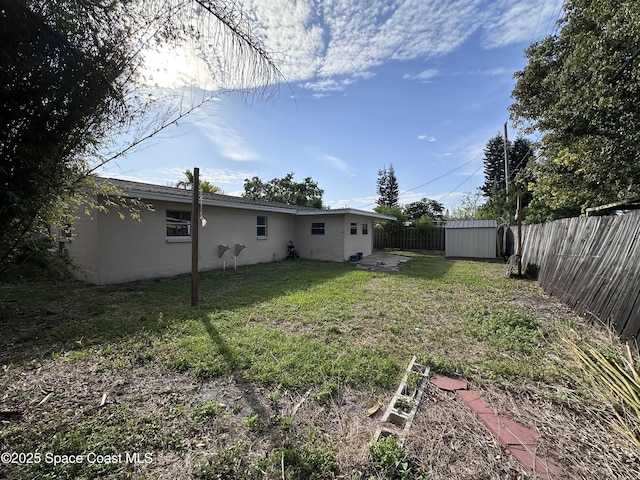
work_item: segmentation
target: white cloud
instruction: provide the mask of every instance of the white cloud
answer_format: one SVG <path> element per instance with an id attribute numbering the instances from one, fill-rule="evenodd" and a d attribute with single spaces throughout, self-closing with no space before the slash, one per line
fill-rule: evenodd
<path id="1" fill-rule="evenodd" d="M 326 200 L 323 203 L 331 209 L 352 208 L 366 210 L 371 212 L 376 205 L 377 196 L 369 196 L 367 197 L 362 197 L 350 199 Z"/>
<path id="2" fill-rule="evenodd" d="M 429 69 L 416 74 L 405 74 L 402 79 L 409 80 L 414 80 L 419 81 L 423 83 L 430 83 L 431 79 L 438 75 L 439 71 L 436 69 Z"/>
<path id="3" fill-rule="evenodd" d="M 243 184 L 245 179 L 257 176 L 258 173 L 244 170 L 238 170 L 207 168 L 204 169 L 202 174 L 205 179 L 216 185 L 223 184 Z"/>
<path id="4" fill-rule="evenodd" d="M 337 157 L 329 155 L 323 155 L 322 158 L 325 161 L 335 168 L 349 174 L 351 173 L 351 168 L 349 164 Z"/>
<path id="5" fill-rule="evenodd" d="M 437 138 L 433 136 L 430 136 L 423 134 L 417 136 L 417 138 L 422 141 L 436 142 L 437 140 Z"/>
<path id="6" fill-rule="evenodd" d="M 530 42 L 547 34 L 553 29 L 553 24 L 560 12 L 558 2 L 547 2 L 540 0 L 528 2 L 524 1 L 501 0 L 494 3 L 488 10 L 487 21 L 484 27 L 483 39 L 485 48 L 496 48 L 519 42 Z"/>
<path id="7" fill-rule="evenodd" d="M 514 69 L 509 69 L 502 67 L 492 69 L 479 71 L 480 74 L 488 76 L 496 76 L 507 75 L 510 77 L 513 75 Z"/>
<path id="8" fill-rule="evenodd" d="M 491 2 L 480 0 L 309 0 L 300 1 L 282 0 L 246 0 L 242 5 L 244 18 L 249 21 L 252 33 L 262 40 L 288 82 L 301 82 L 306 89 L 323 92 L 341 90 L 347 85 L 374 75 L 375 67 L 392 60 L 430 59 L 445 55 L 457 49 L 475 33 L 480 31 L 483 48 L 495 48 L 518 42 L 528 42 L 545 34 L 559 12 L 556 2 L 541 0 L 498 0 Z M 193 60 L 186 62 L 176 60 L 168 62 L 166 53 L 152 60 L 158 78 L 170 83 L 183 76 L 194 78 L 201 84 L 209 82 L 208 88 L 219 86 L 233 87 L 247 80 L 247 72 L 251 72 L 251 63 L 239 61 L 240 54 L 229 58 L 208 58 L 206 65 L 193 59 L 202 56 L 195 48 L 185 53 Z M 404 78 L 427 82 L 438 73 L 434 68 Z M 228 46 L 231 42 L 220 32 L 214 32 L 210 39 L 213 46 L 221 42 Z M 171 63 L 171 70 L 157 67 Z"/>
<path id="9" fill-rule="evenodd" d="M 206 180 L 215 185 L 221 187 L 226 193 L 225 185 L 235 186 L 238 185 L 243 185 L 245 179 L 258 175 L 253 171 L 212 168 L 201 168 L 199 176 L 200 180 Z M 162 177 L 158 183 L 169 185 L 174 185 L 179 181 L 185 178 L 184 172 L 188 169 L 192 169 L 191 165 L 182 167 L 160 168 L 157 171 Z"/>
<path id="10" fill-rule="evenodd" d="M 216 117 L 209 117 L 197 123 L 197 127 L 211 142 L 215 144 L 220 155 L 226 158 L 236 161 L 251 161 L 259 159 L 259 156 L 253 148 L 239 133 L 229 126 L 223 123 L 222 120 Z"/>

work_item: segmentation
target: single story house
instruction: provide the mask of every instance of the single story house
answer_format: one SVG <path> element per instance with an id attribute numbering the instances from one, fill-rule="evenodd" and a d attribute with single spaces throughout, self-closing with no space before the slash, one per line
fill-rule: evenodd
<path id="1" fill-rule="evenodd" d="M 489 259 L 495 259 L 498 255 L 498 228 L 496 220 L 452 220 L 445 223 L 445 257 L 451 257 Z"/>
<path id="2" fill-rule="evenodd" d="M 200 200 L 201 216 L 207 223 L 198 227 L 199 263 L 200 270 L 224 269 L 236 266 L 284 260 L 288 254 L 288 242 L 292 241 L 300 258 L 341 262 L 360 254 L 365 257 L 373 251 L 373 223 L 375 219 L 392 220 L 396 218 L 350 208 L 330 210 L 295 206 L 240 197 L 203 193 Z M 76 268 L 73 275 L 89 283 L 101 285 L 170 276 L 191 272 L 191 235 L 192 191 L 178 188 L 112 179 L 106 181 L 115 185 L 124 197 L 136 199 L 152 206 L 151 210 L 141 209 L 139 221 L 127 216 L 123 218 L 115 212 L 96 211 L 90 215 L 80 215 L 73 227 L 72 236 L 64 246 Z"/>

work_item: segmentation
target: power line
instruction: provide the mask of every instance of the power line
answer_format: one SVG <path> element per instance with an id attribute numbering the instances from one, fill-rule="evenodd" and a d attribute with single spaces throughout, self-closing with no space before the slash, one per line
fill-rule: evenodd
<path id="1" fill-rule="evenodd" d="M 538 27 L 538 25 L 542 16 L 546 2 L 546 0 L 544 0 L 538 16 L 534 30 L 532 35 L 532 39 L 530 43 L 533 43 L 535 39 L 535 35 Z"/>
<path id="2" fill-rule="evenodd" d="M 470 160 L 447 172 L 439 176 L 420 185 L 416 186 L 404 191 L 405 193 L 412 192 L 417 189 L 423 187 L 427 185 L 435 182 L 449 175 L 471 163 L 475 161 L 483 155 L 478 155 Z M 365 208 L 376 204 L 375 202 L 366 205 L 361 208 Z M 471 175 L 474 175 L 484 165 L 482 165 Z M 469 179 L 467 178 L 465 182 Z"/>
<path id="3" fill-rule="evenodd" d="M 549 30 L 549 28 L 552 24 L 552 20 L 554 17 L 555 12 L 557 7 L 558 7 L 559 0 L 556 0 L 556 2 L 549 18 L 546 29 L 545 30 L 545 36 Z M 552 35 L 555 31 L 557 27 L 557 23 L 560 16 L 562 12 L 562 5 L 561 5 L 557 15 L 555 16 L 555 20 L 553 24 L 554 26 L 552 30 L 551 29 L 551 33 Z"/>
<path id="4" fill-rule="evenodd" d="M 475 171 L 466 178 L 451 191 L 439 199 L 440 202 L 445 198 L 452 194 L 459 188 L 476 174 L 484 165 L 480 165 Z"/>
<path id="5" fill-rule="evenodd" d="M 406 192 L 411 192 L 419 188 L 421 188 L 436 181 L 441 179 L 450 174 L 475 161 L 476 160 L 482 156 L 480 154 L 472 159 L 449 171 L 429 181 L 417 186 L 410 189 L 406 190 Z"/>

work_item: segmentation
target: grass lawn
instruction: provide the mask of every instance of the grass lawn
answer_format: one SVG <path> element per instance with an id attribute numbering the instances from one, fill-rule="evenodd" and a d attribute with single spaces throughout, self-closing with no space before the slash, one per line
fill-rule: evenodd
<path id="1" fill-rule="evenodd" d="M 190 279 L 186 277 L 108 287 L 94 287 L 70 283 L 23 283 L 0 286 L 0 368 L 0 452 L 15 452 L 10 461 L 0 462 L 0 478 L 196 478 L 200 479 L 463 478 L 528 478 L 525 471 L 488 436 L 480 423 L 452 396 L 429 386 L 403 449 L 369 450 L 377 419 L 366 410 L 390 400 L 412 355 L 435 372 L 465 376 L 493 407 L 541 433 L 542 448 L 562 465 L 568 478 L 635 478 L 640 464 L 631 444 L 611 429 L 612 416 L 592 396 L 563 339 L 589 340 L 605 350 L 616 351 L 620 345 L 604 331 L 587 323 L 541 293 L 535 282 L 505 278 L 503 264 L 448 260 L 440 256 L 404 252 L 411 258 L 398 273 L 357 270 L 351 264 L 305 261 L 273 263 L 200 274 L 200 306 L 190 307 Z M 410 465 L 405 471 L 384 472 L 384 466 L 400 458 Z"/>

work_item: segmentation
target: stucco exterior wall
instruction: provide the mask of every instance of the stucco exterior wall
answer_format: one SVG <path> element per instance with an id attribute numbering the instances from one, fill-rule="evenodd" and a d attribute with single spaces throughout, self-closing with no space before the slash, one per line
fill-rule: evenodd
<path id="1" fill-rule="evenodd" d="M 99 249 L 98 224 L 96 220 L 98 213 L 93 211 L 90 218 L 81 212 L 77 212 L 79 219 L 73 227 L 71 240 L 65 244 L 65 248 L 75 264 L 75 268 L 71 269 L 71 274 L 76 278 L 83 281 L 94 284 L 99 284 Z"/>
<path id="2" fill-rule="evenodd" d="M 329 261 L 337 261 L 344 260 L 345 253 L 344 248 L 344 215 L 300 215 L 294 218 L 296 223 L 295 234 L 295 246 L 301 258 Z M 324 234 L 312 234 L 311 232 L 313 223 L 324 223 Z"/>
<path id="3" fill-rule="evenodd" d="M 221 268 L 233 266 L 235 261 L 238 266 L 280 260 L 285 259 L 287 251 L 287 242 L 295 239 L 294 220 L 293 215 L 274 212 L 263 212 L 232 208 L 210 207 L 204 206 L 204 216 L 207 221 L 206 226 L 199 229 L 199 248 L 201 269 L 214 269 Z M 267 217 L 267 237 L 257 237 L 257 216 Z M 219 257 L 219 245 L 226 245 L 230 248 Z M 242 244 L 246 247 L 241 250 L 235 260 L 237 244 Z"/>
<path id="4" fill-rule="evenodd" d="M 284 260 L 287 254 L 287 243 L 292 240 L 301 258 L 329 261 L 346 261 L 355 254 L 371 255 L 373 247 L 373 219 L 356 211 L 324 211 L 291 208 L 285 205 L 243 203 L 234 199 L 222 199 L 214 196 L 202 207 L 206 225 L 199 227 L 199 271 Z M 133 195 L 143 193 L 150 197 L 139 196 L 152 206 L 154 210 L 141 210 L 139 221 L 127 217 L 123 219 L 116 213 L 95 213 L 93 217 L 81 216 L 74 226 L 74 239 L 67 247 L 69 255 L 77 267 L 75 275 L 84 281 L 101 285 L 172 276 L 191 272 L 191 236 L 167 236 L 167 211 L 191 212 L 191 199 L 182 192 L 174 192 L 168 187 L 149 187 L 133 183 Z M 266 217 L 266 236 L 258 228 L 258 217 Z M 313 223 L 323 224 L 325 231 L 312 233 Z M 351 233 L 351 223 L 356 225 L 355 235 Z"/>
<path id="5" fill-rule="evenodd" d="M 348 261 L 351 256 L 361 253 L 365 256 L 370 255 L 373 249 L 373 240 L 372 233 L 373 223 L 370 217 L 350 214 L 337 214 L 333 215 L 325 213 L 321 215 L 297 215 L 296 220 L 296 238 L 295 242 L 298 252 L 302 258 L 330 261 Z M 315 235 L 311 233 L 312 223 L 325 223 L 325 235 Z M 352 236 L 351 232 L 351 223 L 356 223 L 357 233 Z M 362 224 L 367 224 L 367 234 L 362 233 Z"/>
<path id="6" fill-rule="evenodd" d="M 97 284 L 108 284 L 170 276 L 191 272 L 191 237 L 166 237 L 166 210 L 190 211 L 189 204 L 157 201 L 153 203 L 154 211 L 141 211 L 141 222 L 127 218 L 123 221 L 116 213 L 98 214 L 93 219 L 81 218 L 74 227 L 75 237 L 68 250 L 78 268 L 76 276 L 87 282 Z M 228 268 L 283 259 L 286 255 L 287 242 L 295 237 L 295 219 L 292 215 L 272 212 L 259 212 L 233 208 L 204 206 L 202 210 L 208 224 L 199 227 L 199 270 L 206 270 Z M 257 215 L 267 216 L 267 237 L 257 238 Z M 246 245 L 236 257 L 236 244 Z M 230 248 L 220 255 L 219 245 L 226 245 Z"/>
<path id="7" fill-rule="evenodd" d="M 373 224 L 371 218 L 357 215 L 345 215 L 344 256 L 344 260 L 348 260 L 353 255 L 361 253 L 365 256 L 371 255 L 373 248 Z M 356 234 L 351 234 L 351 224 L 356 223 Z M 366 234 L 363 233 L 363 225 L 366 225 Z"/>

